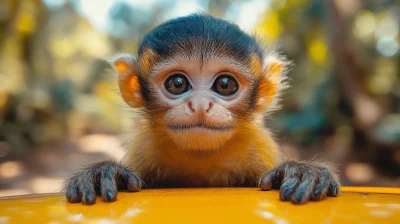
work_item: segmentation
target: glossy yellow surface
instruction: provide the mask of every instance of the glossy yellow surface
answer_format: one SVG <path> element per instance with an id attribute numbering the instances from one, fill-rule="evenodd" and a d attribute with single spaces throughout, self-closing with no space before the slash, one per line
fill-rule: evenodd
<path id="1" fill-rule="evenodd" d="M 279 191 L 262 192 L 255 188 L 183 189 L 166 189 L 146 190 L 136 193 L 120 192 L 117 201 L 112 203 L 103 203 L 99 197 L 95 205 L 87 206 L 80 204 L 71 204 L 66 202 L 64 195 L 40 195 L 3 198 L 0 202 L 0 223 L 46 223 L 50 224 L 63 223 L 99 223 L 103 224 L 114 223 L 204 223 L 277 223 L 281 224 L 290 223 L 380 223 L 400 223 L 400 199 L 399 188 L 360 188 L 344 187 L 342 195 L 336 198 L 328 198 L 320 202 L 310 202 L 304 205 L 294 205 L 288 202 L 283 202 L 278 199 Z M 370 192 L 384 192 L 382 193 L 368 193 Z"/>

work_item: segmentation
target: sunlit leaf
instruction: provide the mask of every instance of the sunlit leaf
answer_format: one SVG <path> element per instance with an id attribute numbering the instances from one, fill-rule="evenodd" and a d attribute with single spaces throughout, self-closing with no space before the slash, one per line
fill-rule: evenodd
<path id="1" fill-rule="evenodd" d="M 376 20 L 375 15 L 370 11 L 365 10 L 358 12 L 354 21 L 353 29 L 353 33 L 359 38 L 363 40 L 370 38 L 368 39 L 370 39 L 374 33 L 376 28 Z"/>

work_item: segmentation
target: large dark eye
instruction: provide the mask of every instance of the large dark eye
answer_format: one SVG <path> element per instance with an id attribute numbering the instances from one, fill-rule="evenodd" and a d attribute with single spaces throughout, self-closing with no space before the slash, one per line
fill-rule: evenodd
<path id="1" fill-rule="evenodd" d="M 215 81 L 213 85 L 213 90 L 219 94 L 225 96 L 233 95 L 238 89 L 238 84 L 236 80 L 231 76 L 227 75 L 220 75 Z"/>
<path id="2" fill-rule="evenodd" d="M 164 85 L 167 91 L 175 95 L 183 94 L 183 93 L 188 91 L 191 87 L 188 80 L 187 79 L 184 75 L 178 74 L 176 74 L 169 76 Z"/>

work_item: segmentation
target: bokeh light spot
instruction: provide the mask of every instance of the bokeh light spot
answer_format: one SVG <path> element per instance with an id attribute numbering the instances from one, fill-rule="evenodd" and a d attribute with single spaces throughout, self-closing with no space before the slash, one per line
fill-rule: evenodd
<path id="1" fill-rule="evenodd" d="M 373 13 L 369 11 L 360 11 L 362 12 L 358 13 L 355 19 L 354 30 L 354 34 L 359 38 L 365 38 L 371 36 L 374 32 L 376 28 L 376 21 L 375 17 Z"/>
<path id="2" fill-rule="evenodd" d="M 326 43 L 321 39 L 317 39 L 313 41 L 312 41 L 309 47 L 309 53 L 312 59 L 315 63 L 319 65 L 323 65 L 324 64 L 326 60 L 327 50 Z"/>
<path id="3" fill-rule="evenodd" d="M 384 36 L 379 39 L 376 47 L 379 53 L 384 56 L 386 57 L 390 57 L 395 55 L 398 52 L 399 48 L 399 44 L 397 40 L 394 37 L 390 36 Z"/>
<path id="4" fill-rule="evenodd" d="M 399 27 L 397 23 L 393 17 L 391 16 L 385 16 L 384 18 L 380 20 L 377 26 L 375 33 L 378 38 L 389 37 L 395 37 L 398 35 L 399 31 Z"/>
<path id="5" fill-rule="evenodd" d="M 0 165 L 0 176 L 4 178 L 12 178 L 21 175 L 23 168 L 22 164 L 21 162 L 13 161 L 9 161 Z"/>

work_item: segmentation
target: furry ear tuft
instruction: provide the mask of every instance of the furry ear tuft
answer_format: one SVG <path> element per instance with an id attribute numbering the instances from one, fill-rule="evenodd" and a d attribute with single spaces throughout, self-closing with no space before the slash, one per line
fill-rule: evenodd
<path id="1" fill-rule="evenodd" d="M 279 109 L 278 103 L 281 92 L 285 89 L 289 87 L 286 81 L 287 77 L 286 76 L 289 69 L 291 63 L 285 59 L 285 58 L 274 51 L 271 51 L 265 56 L 263 66 L 263 73 L 257 94 L 258 98 L 256 103 L 257 107 L 260 111 L 265 111 L 270 112 Z"/>
<path id="2" fill-rule="evenodd" d="M 120 91 L 125 102 L 131 107 L 136 108 L 143 106 L 143 98 L 141 94 L 140 84 L 139 83 L 137 69 L 137 61 L 132 55 L 126 54 L 119 54 L 115 56 L 107 59 L 113 66 L 117 70 L 118 74 L 118 79 Z"/>

